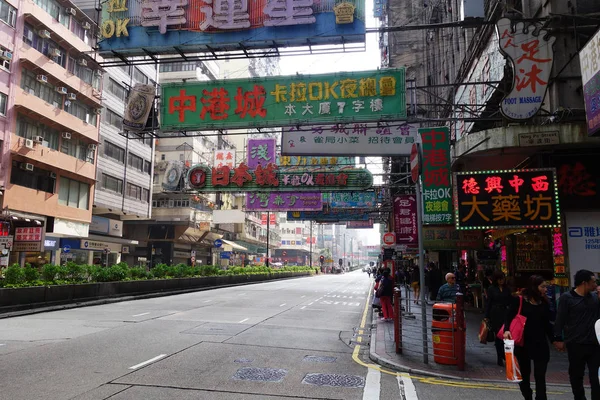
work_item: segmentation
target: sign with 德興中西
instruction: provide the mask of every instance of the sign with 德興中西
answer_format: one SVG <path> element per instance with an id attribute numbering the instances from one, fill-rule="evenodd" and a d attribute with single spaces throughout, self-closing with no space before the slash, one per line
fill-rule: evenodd
<path id="1" fill-rule="evenodd" d="M 455 208 L 455 221 L 458 229 L 526 228 L 548 228 L 560 226 L 561 222 L 557 183 L 554 169 L 530 169 L 528 170 L 515 170 L 462 172 L 454 174 Z"/>

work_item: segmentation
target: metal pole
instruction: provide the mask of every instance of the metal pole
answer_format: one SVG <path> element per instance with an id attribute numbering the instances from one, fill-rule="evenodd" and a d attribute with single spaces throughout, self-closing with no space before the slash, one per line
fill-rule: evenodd
<path id="1" fill-rule="evenodd" d="M 310 248 L 310 254 L 309 267 L 313 268 L 312 267 L 312 245 L 313 227 L 313 222 L 311 219 L 310 224 L 310 234 L 309 238 Z"/>
<path id="2" fill-rule="evenodd" d="M 341 265 L 342 271 L 345 267 L 346 263 L 346 256 L 347 258 L 346 249 L 346 235 L 344 232 L 344 254 L 342 266 Z"/>
<path id="3" fill-rule="evenodd" d="M 419 255 L 420 286 L 422 329 L 423 355 L 423 362 L 428 365 L 428 346 L 427 321 L 426 317 L 427 313 L 427 306 L 425 292 L 425 279 L 424 256 L 424 250 L 422 226 L 422 218 L 423 208 L 421 192 L 420 181 L 418 181 L 415 186 L 416 190 L 417 214 L 418 247 Z"/>
<path id="4" fill-rule="evenodd" d="M 465 345 L 466 327 L 464 313 L 464 296 L 462 293 L 458 292 L 456 296 L 456 303 L 455 307 L 456 311 L 456 332 L 454 338 L 455 357 L 457 358 L 457 366 L 458 370 L 463 371 L 465 370 L 465 355 L 466 349 Z"/>
<path id="5" fill-rule="evenodd" d="M 268 268 L 269 266 L 269 247 L 270 227 L 270 213 L 271 212 L 267 211 L 267 234 L 266 247 L 267 245 L 266 252 L 266 258 L 265 263 Z"/>
<path id="6" fill-rule="evenodd" d="M 394 288 L 394 327 L 395 349 L 396 354 L 402 354 L 402 319 L 400 302 L 401 302 L 401 288 Z"/>

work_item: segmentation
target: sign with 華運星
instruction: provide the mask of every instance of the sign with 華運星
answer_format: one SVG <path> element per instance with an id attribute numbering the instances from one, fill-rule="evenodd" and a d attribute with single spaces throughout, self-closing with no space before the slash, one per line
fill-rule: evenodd
<path id="1" fill-rule="evenodd" d="M 559 227 L 561 222 L 557 183 L 554 169 L 530 169 L 528 170 L 516 170 L 461 172 L 455 174 L 455 216 L 457 229 L 531 228 L 542 228 Z"/>
<path id="2" fill-rule="evenodd" d="M 414 125 L 402 123 L 391 124 L 393 123 L 343 123 L 328 125 L 292 126 L 283 128 L 281 150 L 282 154 L 291 155 L 372 155 L 382 156 L 384 155 L 397 156 L 410 154 L 411 147 L 417 140 L 417 129 Z"/>
<path id="3" fill-rule="evenodd" d="M 326 167 L 355 167 L 355 157 L 338 157 L 334 156 L 330 157 L 306 156 L 279 156 L 277 159 L 277 165 L 286 167 L 301 166 Z"/>
<path id="4" fill-rule="evenodd" d="M 452 211 L 451 165 L 450 158 L 449 127 L 419 128 L 419 132 L 422 142 L 422 175 L 423 219 L 423 224 L 452 224 L 453 220 Z"/>
<path id="5" fill-rule="evenodd" d="M 402 119 L 406 117 L 405 69 L 388 69 L 375 71 L 351 72 L 317 75 L 271 76 L 263 78 L 178 83 L 162 85 L 162 100 L 161 128 L 166 131 L 225 129 L 269 127 L 321 123 L 336 123 L 378 121 Z"/>
<path id="6" fill-rule="evenodd" d="M 247 158 L 246 165 L 253 170 L 259 165 L 266 167 L 267 164 L 276 162 L 276 138 L 262 138 L 260 139 L 248 139 L 247 148 Z"/>
<path id="7" fill-rule="evenodd" d="M 600 55 L 600 31 L 597 31 L 589 40 L 579 53 L 579 57 L 581 69 L 583 89 L 584 100 L 588 130 L 588 134 L 592 136 L 600 132 L 600 63 L 599 59 Z"/>
<path id="8" fill-rule="evenodd" d="M 287 216 L 287 221 L 306 221 L 329 222 L 361 221 L 369 220 L 369 214 L 360 210 L 342 210 L 344 209 L 336 210 L 328 209 L 321 211 L 288 211 Z"/>
<path id="9" fill-rule="evenodd" d="M 231 169 L 236 166 L 236 154 L 234 149 L 228 149 L 224 150 L 214 150 L 214 157 L 213 166 L 218 167 L 226 166 Z"/>
<path id="10" fill-rule="evenodd" d="M 317 45 L 329 45 L 345 43 L 363 43 L 365 39 L 365 0 L 346 0 L 342 2 L 318 2 L 313 0 L 291 1 L 277 0 L 258 2 L 243 0 L 206 1 L 201 3 L 185 0 L 147 0 L 143 1 L 121 0 L 109 0 L 102 3 L 100 32 L 103 38 L 98 43 L 100 53 L 112 56 L 116 54 L 131 56 L 153 54 L 179 54 L 183 52 L 234 51 Z"/>
<path id="11" fill-rule="evenodd" d="M 572 282 L 574 282 L 574 273 L 583 265 L 591 267 L 590 270 L 597 273 L 600 272 L 600 241 L 600 212 L 566 212 L 565 214 L 567 243 L 568 247 L 568 256 Z"/>
<path id="12" fill-rule="evenodd" d="M 369 219 L 371 220 L 363 221 L 347 221 L 346 224 L 346 228 L 349 229 L 369 229 L 373 228 L 373 220 Z"/>
<path id="13" fill-rule="evenodd" d="M 501 112 L 507 118 L 514 120 L 528 120 L 537 114 L 544 100 L 552 68 L 554 55 L 553 45 L 556 38 L 548 35 L 547 31 L 538 29 L 535 25 L 527 26 L 522 22 L 518 22 L 514 28 L 512 22 L 509 18 L 503 18 L 498 21 L 496 26 L 498 31 L 500 51 L 505 55 L 512 67 L 514 77 L 512 90 L 501 100 Z"/>
<path id="14" fill-rule="evenodd" d="M 400 195 L 394 197 L 393 205 L 394 221 L 394 229 L 396 240 L 396 244 L 401 245 L 406 245 L 410 247 L 414 247 L 418 246 L 417 207 L 416 195 Z"/>
<path id="15" fill-rule="evenodd" d="M 323 196 L 329 204 L 331 208 L 367 208 L 375 206 L 375 192 L 339 192 L 337 193 L 324 193 Z"/>
<path id="16" fill-rule="evenodd" d="M 372 186 L 373 178 L 369 170 L 351 168 L 338 171 L 327 170 L 323 171 L 311 171 L 306 169 L 280 170 L 276 164 L 269 164 L 264 168 L 260 165 L 254 170 L 250 170 L 246 164 L 242 163 L 232 169 L 225 165 L 221 167 L 211 168 L 201 164 L 190 167 L 187 177 L 188 185 L 194 190 L 202 192 L 322 192 L 367 190 Z"/>
<path id="17" fill-rule="evenodd" d="M 288 211 L 307 211 L 320 210 L 324 207 L 321 193 L 271 193 L 259 192 L 257 193 L 248 193 L 246 196 L 246 211 L 271 211 L 275 212 Z"/>

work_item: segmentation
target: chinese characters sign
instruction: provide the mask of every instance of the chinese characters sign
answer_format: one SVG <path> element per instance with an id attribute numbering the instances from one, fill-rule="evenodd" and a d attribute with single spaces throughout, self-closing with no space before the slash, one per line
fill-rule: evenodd
<path id="1" fill-rule="evenodd" d="M 451 169 L 450 155 L 449 127 L 435 127 L 433 128 L 422 128 L 418 130 L 422 140 L 423 158 L 422 174 L 423 200 L 423 220 L 424 224 L 452 224 L 452 212 Z"/>
<path id="2" fill-rule="evenodd" d="M 250 170 L 246 164 L 242 163 L 233 169 L 225 165 L 212 168 L 202 165 L 196 165 L 190 168 L 187 175 L 187 184 L 194 190 L 201 192 L 325 192 L 366 190 L 372 186 L 373 178 L 370 172 L 364 169 L 347 169 L 339 171 L 328 170 L 324 171 L 311 171 L 304 169 L 296 169 L 292 170 L 280 169 L 275 163 L 268 164 L 264 167 L 260 165 L 254 170 Z"/>
<path id="3" fill-rule="evenodd" d="M 417 128 L 413 125 L 405 124 L 377 123 L 339 123 L 341 124 L 327 125 L 295 126 L 284 128 L 282 132 L 282 154 L 299 155 L 372 155 L 382 156 L 387 155 L 393 156 L 410 155 L 412 144 L 416 142 Z"/>
<path id="4" fill-rule="evenodd" d="M 497 26 L 500 50 L 508 59 L 512 67 L 514 75 L 513 89 L 504 98 L 501 103 L 501 111 L 505 117 L 515 120 L 525 120 L 534 116 L 540 109 L 545 96 L 552 68 L 554 51 L 553 44 L 556 37 L 547 37 L 547 31 L 537 29 L 533 26 L 525 26 L 521 21 L 514 30 L 510 19 L 504 18 L 498 21 Z"/>
<path id="5" fill-rule="evenodd" d="M 247 148 L 247 166 L 251 169 L 255 169 L 259 165 L 265 166 L 270 163 L 275 163 L 276 159 L 276 142 L 275 138 L 265 138 L 263 139 L 248 139 Z"/>
<path id="6" fill-rule="evenodd" d="M 338 167 L 355 166 L 355 157 L 338 157 L 334 156 L 330 157 L 297 156 L 280 156 L 277 163 L 278 165 L 287 167 L 298 166 L 330 167 Z"/>
<path id="7" fill-rule="evenodd" d="M 600 32 L 596 32 L 580 52 L 579 56 L 580 60 L 584 98 L 588 129 L 588 134 L 591 136 L 600 132 Z"/>
<path id="8" fill-rule="evenodd" d="M 597 156 L 577 154 L 579 155 L 552 155 L 552 165 L 557 169 L 557 174 L 560 204 L 563 210 L 568 209 L 576 210 L 585 209 L 595 209 L 600 202 L 600 167 L 598 163 Z"/>
<path id="9" fill-rule="evenodd" d="M 276 214 L 263 214 L 265 213 L 261 214 L 261 225 L 267 225 L 267 218 L 269 221 L 269 225 L 272 226 L 276 225 Z"/>
<path id="10" fill-rule="evenodd" d="M 22 227 L 20 228 L 15 228 L 15 232 L 14 239 L 15 242 L 40 242 L 42 238 L 43 227 Z"/>
<path id="11" fill-rule="evenodd" d="M 544 228 L 560 226 L 560 211 L 558 201 L 558 190 L 554 169 L 532 169 L 530 170 L 514 170 L 470 172 L 455 173 L 456 215 L 456 226 L 460 229 L 522 228 Z"/>
<path id="12" fill-rule="evenodd" d="M 349 0 L 342 2 L 319 2 L 312 0 L 275 0 L 258 2 L 245 0 L 207 0 L 200 2 L 185 0 L 109 0 L 102 3 L 102 15 L 101 32 L 103 39 L 99 43 L 100 53 L 115 52 L 126 55 L 145 55 L 144 51 L 161 54 L 176 54 L 180 51 L 186 52 L 225 51 L 322 44 L 361 43 L 365 41 L 365 0 Z"/>
<path id="13" fill-rule="evenodd" d="M 323 206 L 322 195 L 318 193 L 264 193 L 248 193 L 246 196 L 246 211 L 253 211 L 261 210 L 265 211 L 303 211 L 322 210 Z"/>
<path id="14" fill-rule="evenodd" d="M 393 202 L 394 218 L 394 229 L 396 236 L 396 244 L 402 245 L 406 245 L 410 247 L 418 247 L 417 206 L 416 197 L 413 195 L 401 195 L 395 197 Z"/>
<path id="15" fill-rule="evenodd" d="M 319 222 L 329 222 L 352 221 L 369 221 L 369 214 L 360 210 L 345 210 L 341 209 L 339 210 L 325 209 L 322 211 L 289 211 L 287 214 L 287 221 L 297 221 L 302 220 L 309 221 L 311 220 Z"/>
<path id="16" fill-rule="evenodd" d="M 315 75 L 280 76 L 249 80 L 244 79 L 171 84 L 162 85 L 162 130 L 173 130 L 234 129 L 238 128 L 275 127 L 313 123 L 337 123 L 359 121 L 364 122 L 406 118 L 405 79 L 404 69 L 391 70 L 371 71 Z"/>
<path id="17" fill-rule="evenodd" d="M 475 250 L 479 250 L 483 248 L 483 239 L 481 231 L 473 231 L 457 230 L 453 227 L 446 226 L 444 227 L 439 227 L 429 226 L 423 228 L 424 239 L 423 237 L 424 248 L 428 250 L 466 250 L 470 249 Z"/>
<path id="18" fill-rule="evenodd" d="M 218 167 L 226 166 L 231 169 L 235 167 L 235 157 L 236 155 L 235 150 L 214 150 L 214 161 L 213 166 Z"/>
<path id="19" fill-rule="evenodd" d="M 373 220 L 370 220 L 366 221 L 347 221 L 346 224 L 346 228 L 349 229 L 369 229 L 373 228 Z"/>
<path id="20" fill-rule="evenodd" d="M 369 208 L 375 206 L 375 192 L 339 192 L 337 193 L 323 194 L 332 208 Z"/>

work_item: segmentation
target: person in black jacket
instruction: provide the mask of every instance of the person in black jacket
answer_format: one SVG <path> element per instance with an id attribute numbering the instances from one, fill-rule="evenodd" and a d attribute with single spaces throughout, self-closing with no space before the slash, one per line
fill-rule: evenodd
<path id="1" fill-rule="evenodd" d="M 574 400 L 586 400 L 583 382 L 586 363 L 589 369 L 590 380 L 592 396 L 592 400 L 600 400 L 600 386 L 598 372 L 600 365 L 600 346 L 596 337 L 594 325 L 600 317 L 600 302 L 598 298 L 598 288 L 594 273 L 587 270 L 578 270 L 575 275 L 574 280 L 575 288 L 569 292 L 564 294 L 560 297 L 554 329 L 556 339 L 555 346 L 559 351 L 563 351 L 566 343 L 569 362 L 569 374 Z"/>
<path id="2" fill-rule="evenodd" d="M 383 321 L 393 321 L 393 316 L 392 299 L 394 287 L 394 283 L 390 276 L 390 270 L 391 269 L 387 268 L 382 271 L 382 276 L 379 285 L 383 285 L 382 294 L 380 295 L 381 305 L 383 313 Z"/>
<path id="3" fill-rule="evenodd" d="M 533 400 L 533 392 L 530 385 L 531 361 L 533 361 L 536 386 L 536 400 L 547 400 L 545 377 L 550 356 L 548 340 L 554 341 L 553 329 L 550 319 L 550 313 L 549 302 L 546 296 L 547 285 L 543 277 L 536 275 L 532 275 L 528 282 L 527 288 L 523 290 L 522 295 L 511 301 L 505 322 L 504 339 L 512 339 L 511 333 L 507 328 L 518 313 L 522 301 L 521 315 L 527 318 L 524 330 L 524 347 L 515 346 L 515 353 L 521 372 L 522 380 L 519 384 L 522 395 L 527 400 Z"/>
<path id="4" fill-rule="evenodd" d="M 443 279 L 441 271 L 439 267 L 435 263 L 431 262 L 430 265 L 430 269 L 428 277 L 430 282 L 428 283 L 430 294 L 430 300 L 435 301 L 439 289 L 442 285 Z"/>
<path id="5" fill-rule="evenodd" d="M 491 329 L 495 335 L 495 346 L 497 353 L 497 364 L 502 367 L 505 358 L 504 351 L 504 345 L 502 340 L 498 339 L 496 335 L 505 322 L 506 316 L 512 297 L 511 293 L 506 284 L 506 278 L 504 272 L 497 270 L 493 272 L 491 280 L 492 284 L 487 288 L 487 297 L 485 313 L 485 317 L 489 320 Z"/>

